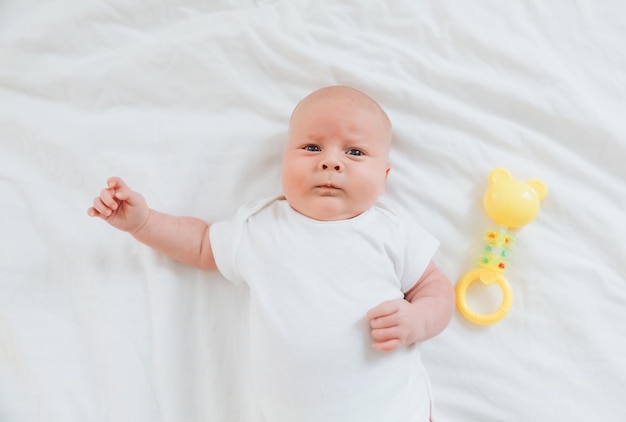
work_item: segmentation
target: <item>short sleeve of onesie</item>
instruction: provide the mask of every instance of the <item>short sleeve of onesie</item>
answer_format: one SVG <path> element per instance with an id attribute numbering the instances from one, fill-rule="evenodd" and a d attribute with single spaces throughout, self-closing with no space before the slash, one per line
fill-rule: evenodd
<path id="1" fill-rule="evenodd" d="M 419 224 L 404 214 L 401 213 L 397 215 L 397 232 L 400 243 L 403 247 L 400 251 L 399 255 L 396 260 L 396 272 L 400 280 L 402 292 L 406 292 L 413 287 L 423 274 L 436 252 L 439 246 L 439 241 Z"/>
<path id="2" fill-rule="evenodd" d="M 236 284 L 242 283 L 243 279 L 237 270 L 235 265 L 237 252 L 239 244 L 243 235 L 245 223 L 249 216 L 271 203 L 276 198 L 266 198 L 243 206 L 239 209 L 231 220 L 227 220 L 215 223 L 211 225 L 209 234 L 215 261 L 219 271 L 228 280 Z"/>

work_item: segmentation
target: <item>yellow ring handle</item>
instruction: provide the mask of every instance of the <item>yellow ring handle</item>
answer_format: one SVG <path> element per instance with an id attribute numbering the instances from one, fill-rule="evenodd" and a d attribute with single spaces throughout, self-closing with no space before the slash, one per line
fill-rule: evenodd
<path id="1" fill-rule="evenodd" d="M 502 319 L 509 311 L 512 304 L 512 291 L 505 277 L 494 271 L 486 269 L 476 268 L 465 274 L 459 281 L 456 287 L 456 296 L 457 306 L 460 312 L 465 318 L 474 323 L 483 325 L 492 324 Z M 494 312 L 490 314 L 479 314 L 471 310 L 466 303 L 466 291 L 470 284 L 478 280 L 486 284 L 497 283 L 500 287 L 502 291 L 502 301 L 499 308 Z"/>

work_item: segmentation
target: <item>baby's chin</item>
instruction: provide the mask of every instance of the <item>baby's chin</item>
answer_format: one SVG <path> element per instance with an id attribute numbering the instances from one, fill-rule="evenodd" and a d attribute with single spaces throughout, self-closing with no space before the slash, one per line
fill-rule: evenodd
<path id="1" fill-rule="evenodd" d="M 361 208 L 363 207 L 348 207 L 336 198 L 328 197 L 318 198 L 318 200 L 313 203 L 307 204 L 290 204 L 292 208 L 301 214 L 309 218 L 320 221 L 334 221 L 347 220 L 355 217 L 366 211 L 370 207 Z"/>

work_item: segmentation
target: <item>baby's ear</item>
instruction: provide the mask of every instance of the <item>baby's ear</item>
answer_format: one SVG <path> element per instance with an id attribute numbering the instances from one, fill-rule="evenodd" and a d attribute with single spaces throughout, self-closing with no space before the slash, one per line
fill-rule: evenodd
<path id="1" fill-rule="evenodd" d="M 490 173 L 488 177 L 489 185 L 491 186 L 499 182 L 510 179 L 512 177 L 510 173 L 507 169 L 501 167 L 493 169 Z"/>
<path id="2" fill-rule="evenodd" d="M 548 189 L 544 182 L 538 179 L 531 179 L 526 182 L 526 183 L 531 186 L 531 187 L 537 194 L 540 200 L 543 200 L 547 194 Z"/>

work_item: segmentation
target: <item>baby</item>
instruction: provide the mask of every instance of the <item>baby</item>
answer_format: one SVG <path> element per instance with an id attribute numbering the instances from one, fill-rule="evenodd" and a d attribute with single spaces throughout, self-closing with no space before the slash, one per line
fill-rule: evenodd
<path id="1" fill-rule="evenodd" d="M 430 421 L 432 403 L 428 379 L 420 361 L 418 344 L 439 334 L 449 324 L 454 308 L 453 286 L 431 260 L 439 242 L 404 214 L 379 203 L 390 169 L 388 158 L 391 140 L 391 124 L 386 114 L 373 99 L 350 87 L 334 86 L 317 90 L 299 102 L 292 114 L 283 158 L 282 181 L 284 196 L 256 201 L 239 209 L 233 219 L 209 225 L 198 218 L 172 216 L 149 209 L 144 198 L 118 178 L 110 178 L 88 212 L 90 216 L 99 217 L 143 243 L 179 261 L 203 269 L 218 270 L 228 280 L 249 285 L 252 378 L 264 422 L 397 422 Z"/>

